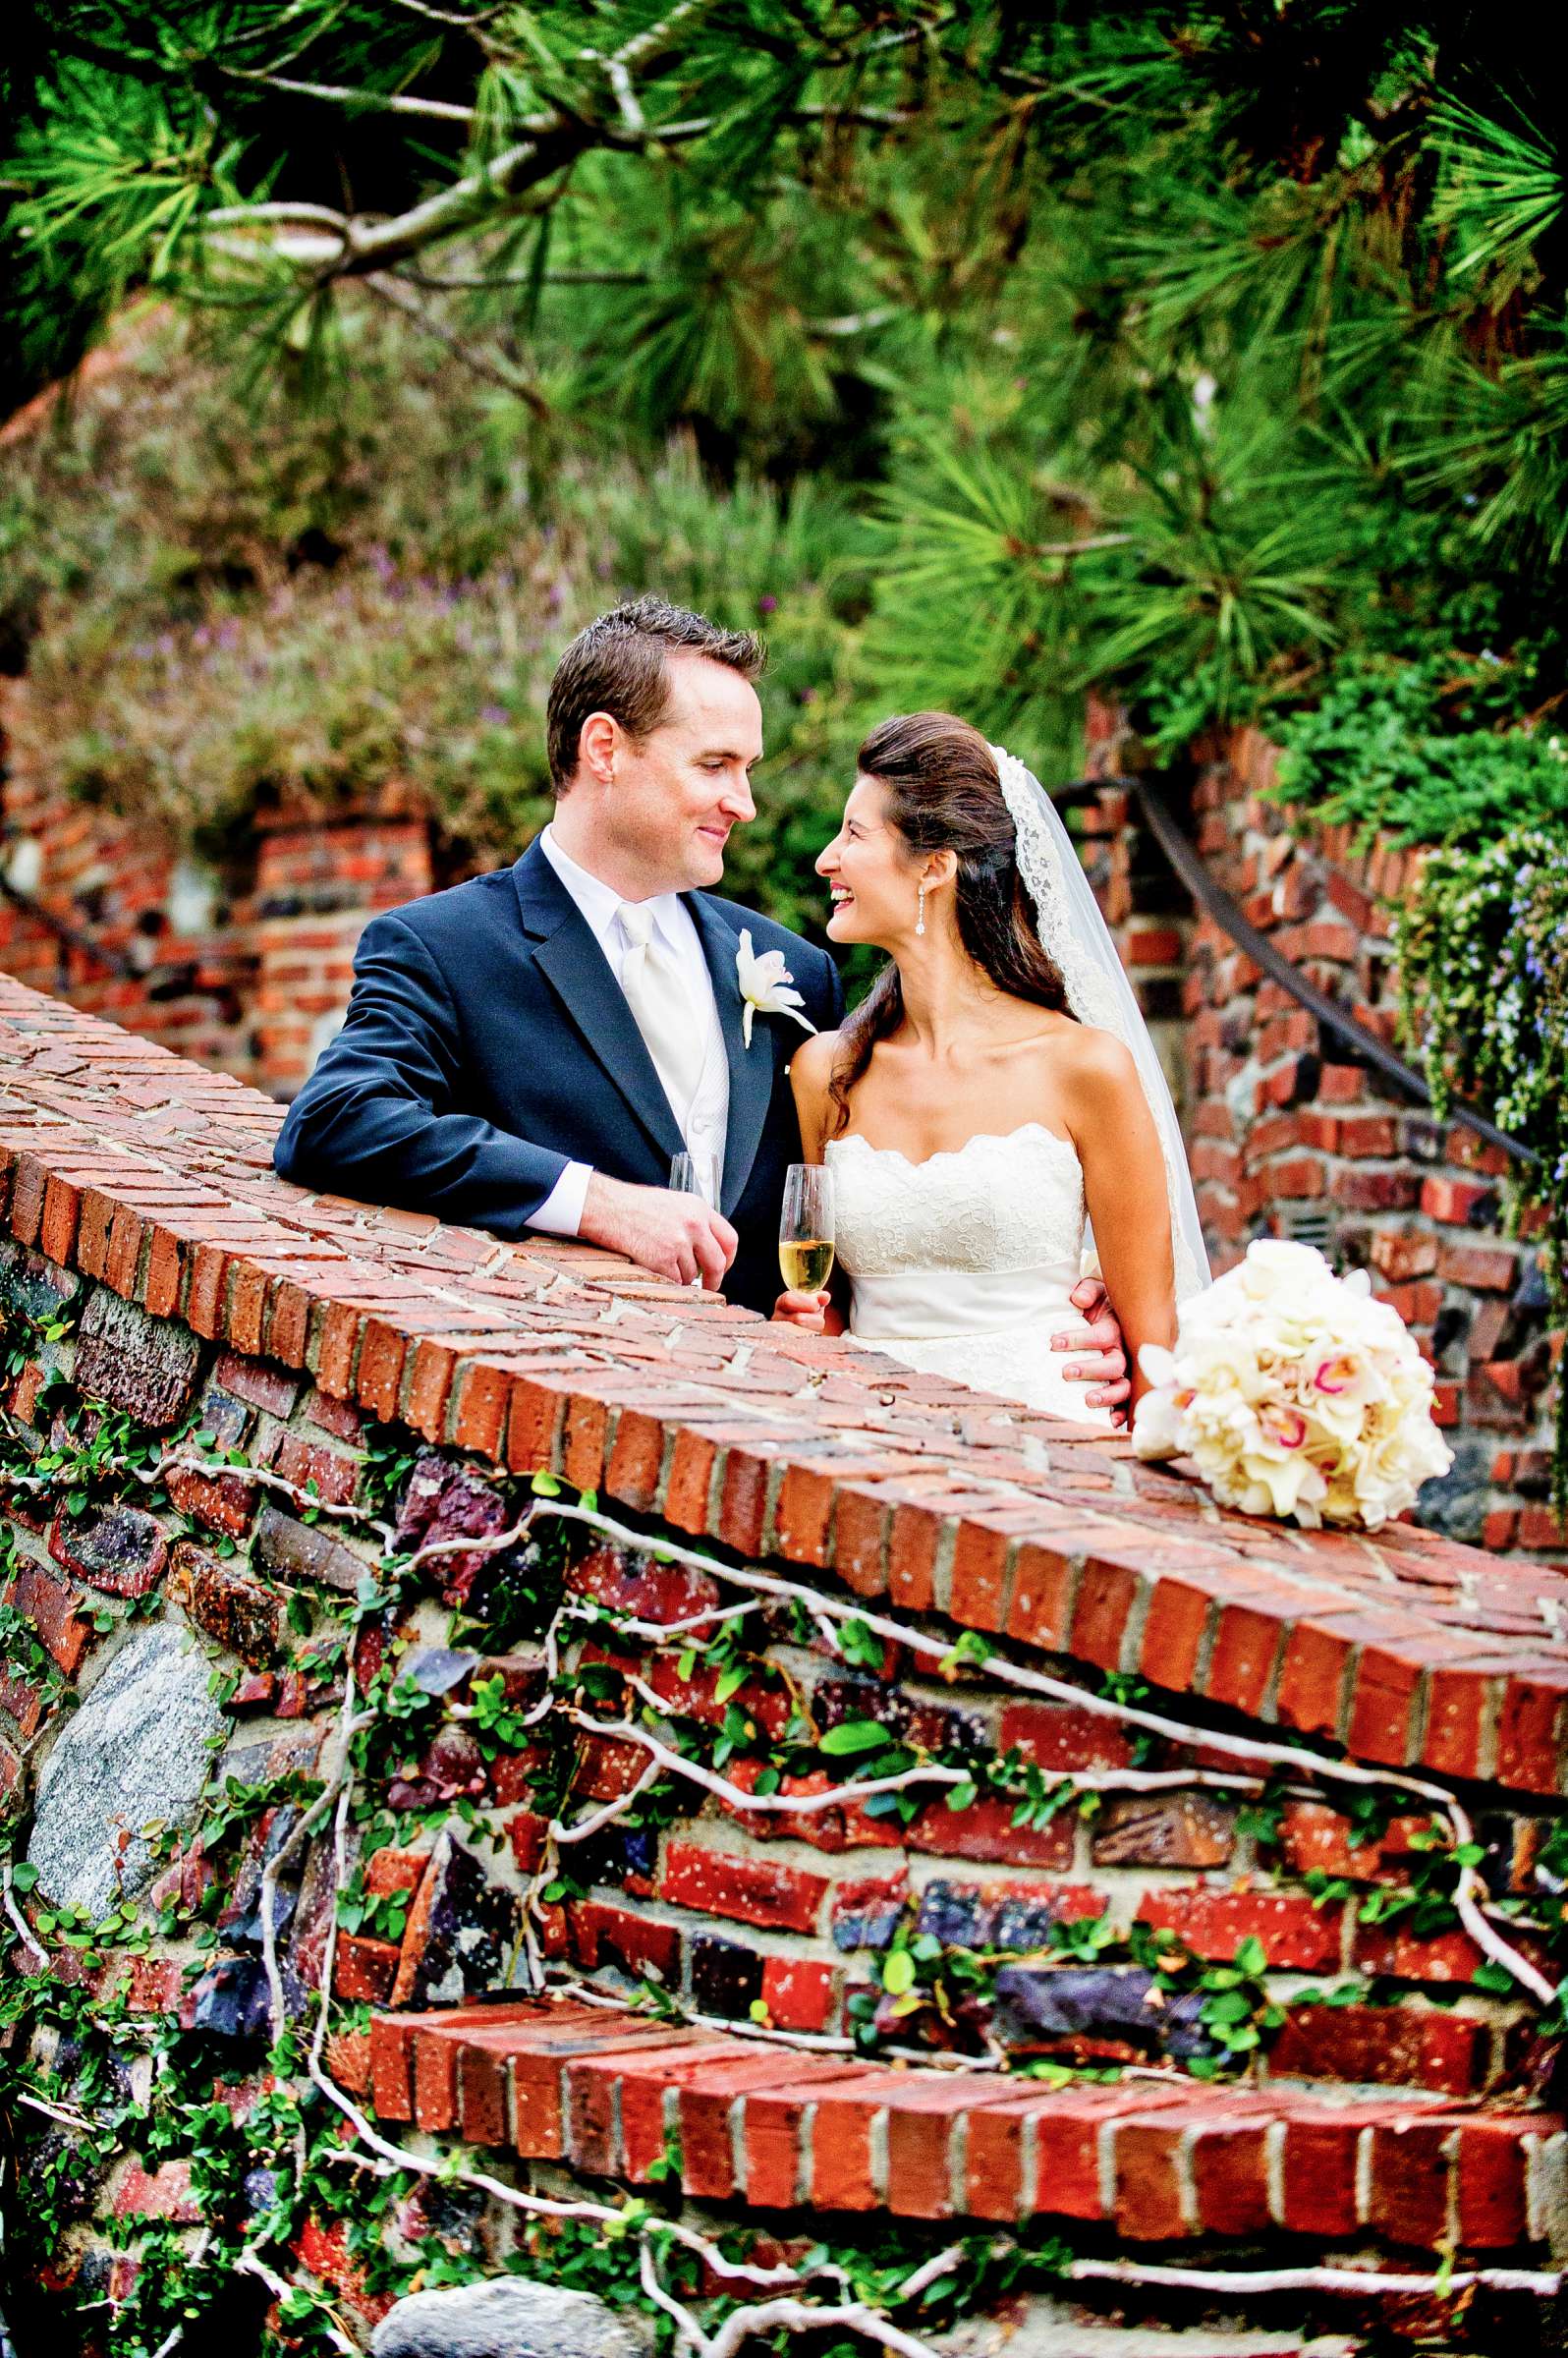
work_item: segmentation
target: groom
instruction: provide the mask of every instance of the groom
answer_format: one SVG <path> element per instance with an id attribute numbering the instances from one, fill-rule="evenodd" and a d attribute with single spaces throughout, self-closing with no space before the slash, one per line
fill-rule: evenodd
<path id="1" fill-rule="evenodd" d="M 747 1039 L 739 959 L 744 928 L 757 954 L 780 949 L 811 1025 L 832 1030 L 843 1016 L 843 990 L 829 956 L 758 914 L 714 896 L 731 828 L 756 816 L 749 775 L 761 757 L 760 640 L 646 596 L 594 621 L 566 649 L 548 692 L 547 750 L 556 800 L 553 819 L 514 865 L 372 919 L 362 933 L 348 1017 L 286 1116 L 274 1154 L 283 1178 L 422 1210 L 516 1240 L 531 1231 L 577 1237 L 626 1255 L 667 1279 L 700 1281 L 765 1314 L 779 1293 L 776 1242 L 785 1169 L 802 1152 L 787 1065 L 801 1032 L 786 1014 L 757 1013 Z M 1102 1379 L 1088 1398 L 1125 1398 L 1118 1331 L 1109 1314 L 1063 1347 Z M 667 1188 L 671 1157 L 684 1151 L 718 1157 L 719 1207 Z M 1097 1313 L 1103 1289 L 1081 1289 L 1081 1306 Z"/>

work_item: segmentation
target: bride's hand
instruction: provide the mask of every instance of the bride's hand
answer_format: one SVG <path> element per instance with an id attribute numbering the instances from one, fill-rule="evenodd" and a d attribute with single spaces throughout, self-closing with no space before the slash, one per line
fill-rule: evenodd
<path id="1" fill-rule="evenodd" d="M 830 1291 L 825 1289 L 814 1293 L 784 1291 L 777 1299 L 772 1316 L 773 1322 L 788 1322 L 812 1332 L 840 1333 L 844 1331 L 843 1318 L 833 1304 Z"/>
<path id="2" fill-rule="evenodd" d="M 1066 1377 L 1095 1386 L 1085 1393 L 1087 1406 L 1108 1408 L 1116 1425 L 1127 1424 L 1132 1383 L 1128 1376 L 1123 1334 L 1101 1278 L 1086 1277 L 1073 1288 L 1069 1298 L 1087 1321 L 1083 1329 L 1074 1334 L 1055 1333 L 1051 1339 L 1053 1351 L 1077 1353 L 1077 1359 L 1063 1371 Z"/>

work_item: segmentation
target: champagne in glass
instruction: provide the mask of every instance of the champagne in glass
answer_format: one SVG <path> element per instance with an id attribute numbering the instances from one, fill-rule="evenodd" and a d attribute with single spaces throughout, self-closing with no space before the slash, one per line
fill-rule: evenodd
<path id="1" fill-rule="evenodd" d="M 780 1226 L 779 1263 L 785 1285 L 790 1291 L 816 1293 L 826 1286 L 834 1263 L 835 1240 L 833 1179 L 825 1165 L 791 1164 L 787 1173 Z"/>

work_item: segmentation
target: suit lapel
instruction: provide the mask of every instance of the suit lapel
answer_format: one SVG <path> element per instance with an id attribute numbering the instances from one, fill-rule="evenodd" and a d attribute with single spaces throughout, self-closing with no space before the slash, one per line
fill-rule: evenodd
<path id="1" fill-rule="evenodd" d="M 728 1217 L 742 1195 L 756 1157 L 772 1095 L 776 1056 L 768 1018 L 755 1020 L 751 1047 L 745 1045 L 742 1027 L 743 1007 L 736 965 L 738 937 L 700 893 L 682 896 L 696 926 L 713 986 L 729 1068 L 729 1104 L 723 1171 L 722 1207 Z"/>
<path id="2" fill-rule="evenodd" d="M 523 927 L 536 940 L 534 958 L 587 1047 L 660 1153 L 668 1158 L 683 1151 L 685 1144 L 637 1023 L 592 931 L 535 842 L 513 869 Z"/>

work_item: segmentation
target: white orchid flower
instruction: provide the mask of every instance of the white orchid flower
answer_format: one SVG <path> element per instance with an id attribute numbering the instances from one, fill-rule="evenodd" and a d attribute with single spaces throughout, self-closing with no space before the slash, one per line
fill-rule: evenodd
<path id="1" fill-rule="evenodd" d="M 816 1028 L 798 1011 L 804 1004 L 803 993 L 789 986 L 793 980 L 782 950 L 775 949 L 756 954 L 750 929 L 741 930 L 736 962 L 738 982 L 743 1000 L 743 1039 L 748 1049 L 752 1043 L 753 1026 L 756 1013 L 788 1015 L 809 1034 L 814 1034 Z"/>

